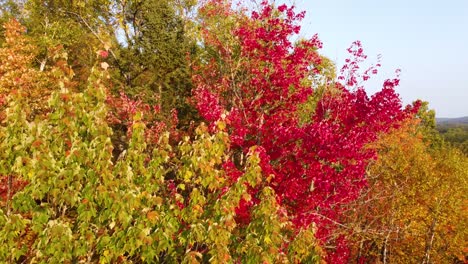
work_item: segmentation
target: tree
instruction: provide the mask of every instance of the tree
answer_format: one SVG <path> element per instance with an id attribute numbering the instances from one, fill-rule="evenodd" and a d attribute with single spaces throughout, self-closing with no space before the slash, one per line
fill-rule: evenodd
<path id="1" fill-rule="evenodd" d="M 81 1 L 43 0 L 27 0 L 24 5 L 24 12 L 27 14 L 21 20 L 28 30 L 28 35 L 31 36 L 38 48 L 38 53 L 36 54 L 35 63 L 40 70 L 44 70 L 48 67 L 53 67 L 55 63 L 55 54 L 50 50 L 56 47 L 62 47 L 68 58 L 74 73 L 74 80 L 81 84 L 85 83 L 90 73 L 89 71 L 96 61 L 95 51 L 102 46 L 104 41 L 109 42 L 108 37 L 113 32 L 109 32 L 109 12 L 111 1 L 105 0 Z M 83 90 L 86 87 L 78 87 Z"/>
<path id="2" fill-rule="evenodd" d="M 9 174 L 16 174 L 28 179 L 31 183 L 13 197 L 11 213 L 0 210 L 1 241 L 0 258 L 6 261 L 43 261 L 52 262 L 85 261 L 108 263 L 123 261 L 200 263 L 208 260 L 212 263 L 223 263 L 227 261 L 254 260 L 271 263 L 317 259 L 320 255 L 313 234 L 313 229 L 303 230 L 296 234 L 291 229 L 292 224 L 280 213 L 273 190 L 267 187 L 262 189 L 258 204 L 253 211 L 251 224 L 244 227 L 235 224 L 235 209 L 242 198 L 247 196 L 245 181 L 253 187 L 262 182 L 258 155 L 253 148 L 248 158 L 246 169 L 235 182 L 220 167 L 226 155 L 227 134 L 223 131 L 210 136 L 206 127 L 197 128 L 197 138 L 194 142 L 187 138 L 178 149 L 180 156 L 174 159 L 166 136 L 161 137 L 162 143 L 149 160 L 145 152 L 144 127 L 137 114 L 127 155 L 113 164 L 110 137 L 110 129 L 106 124 L 105 90 L 102 81 L 107 73 L 96 70 L 91 76 L 89 88 L 82 93 L 74 94 L 64 91 L 54 93 L 50 101 L 55 110 L 42 122 L 28 123 L 20 110 L 24 103 L 18 98 L 11 100 L 7 118 L 18 122 L 9 122 L 2 132 L 3 138 L 1 148 L 7 160 L 14 163 L 2 163 L 2 170 Z M 8 151 L 12 143 L 16 146 L 16 152 Z M 24 162 L 25 166 L 17 166 L 18 162 Z M 123 199 L 126 203 L 115 203 Z"/>
<path id="3" fill-rule="evenodd" d="M 375 141 L 380 133 L 385 133 L 404 119 L 412 115 L 416 109 L 402 110 L 400 101 L 393 89 L 398 83 L 397 79 L 385 81 L 382 91 L 369 98 L 363 88 L 358 86 L 358 80 L 367 80 L 372 71 L 359 75 L 359 64 L 365 57 L 358 41 L 349 50 L 351 57 L 343 71 L 344 84 L 333 83 L 334 88 L 318 98 L 315 108 L 309 113 L 299 113 L 299 105 L 306 103 L 315 91 L 307 79 L 320 74 L 321 58 L 317 51 L 321 44 L 317 37 L 293 44 L 290 37 L 299 32 L 300 26 L 296 24 L 303 17 L 303 13 L 295 14 L 293 9 L 283 5 L 277 7 L 264 0 L 259 10 L 247 15 L 243 10 L 233 11 L 228 1 L 210 1 L 200 12 L 204 17 L 205 36 L 202 45 L 212 52 L 197 65 L 194 81 L 196 88 L 194 94 L 196 104 L 202 117 L 213 125 L 218 120 L 225 118 L 232 143 L 232 151 L 238 154 L 238 158 L 231 161 L 237 168 L 242 168 L 242 158 L 253 145 L 262 150 L 261 163 L 265 178 L 271 179 L 267 185 L 275 190 L 279 203 L 286 208 L 297 226 L 308 226 L 311 222 L 318 223 L 318 236 L 324 242 L 329 241 L 332 230 L 328 225 L 339 218 L 342 205 L 354 200 L 366 185 L 365 172 L 367 165 L 375 156 L 375 152 L 365 146 Z M 245 212 L 247 223 L 251 205 L 256 204 L 255 199 L 246 202 L 238 209 Z M 304 124 L 300 122 L 300 115 L 311 115 L 310 121 Z M 249 190 L 253 198 L 258 192 L 254 187 Z M 226 34 L 217 34 L 219 28 L 227 30 Z"/>
<path id="4" fill-rule="evenodd" d="M 459 126 L 455 126 L 451 127 L 443 128 L 443 126 L 439 126 L 438 129 L 439 130 L 442 137 L 446 142 L 452 145 L 452 146 L 461 150 L 461 152 L 468 156 L 468 126 L 464 126 L 460 125 Z"/>
<path id="5" fill-rule="evenodd" d="M 40 71 L 47 71 L 55 65 L 57 58 L 55 50 L 59 49 L 66 55 L 73 73 L 73 81 L 80 85 L 85 85 L 93 65 L 99 62 L 106 62 L 111 73 L 112 83 L 109 87 L 108 103 L 111 107 L 109 120 L 114 131 L 113 140 L 115 147 L 115 159 L 128 145 L 128 138 L 132 125 L 130 120 L 135 112 L 124 112 L 130 109 L 123 105 L 138 104 L 142 106 L 139 110 L 144 110 L 144 119 L 147 125 L 151 127 L 147 133 L 154 142 L 158 140 L 159 131 L 164 127 L 172 129 L 178 126 L 188 129 L 192 120 L 197 118 L 193 108 L 187 104 L 186 99 L 190 94 L 191 86 L 186 54 L 192 51 L 193 44 L 185 34 L 187 22 L 184 16 L 194 5 L 193 1 L 120 1 L 100 0 L 86 1 L 30 0 L 25 3 L 27 14 L 23 19 L 28 29 L 28 35 L 38 49 L 31 63 Z M 81 91 L 85 86 L 77 87 Z"/>
<path id="6" fill-rule="evenodd" d="M 74 72 L 65 62 L 66 54 L 61 47 L 52 47 L 49 51 L 54 60 L 54 64 L 46 70 L 42 70 L 35 67 L 35 60 L 38 52 L 38 48 L 30 37 L 25 35 L 26 28 L 22 26 L 19 22 L 13 19 L 4 25 L 5 31 L 5 43 L 0 49 L 0 58 L 2 62 L 0 66 L 0 95 L 5 98 L 12 94 L 20 93 L 20 96 L 24 96 L 29 107 L 25 109 L 28 119 L 31 120 L 38 116 L 44 116 L 49 110 L 47 104 L 48 97 L 56 87 L 51 90 L 51 84 L 55 83 L 62 87 L 66 86 L 70 89 L 75 89 L 75 85 L 72 80 Z M 61 78 L 65 76 L 68 78 Z"/>
<path id="7" fill-rule="evenodd" d="M 13 18 L 17 18 L 21 17 L 22 9 L 24 4 L 23 1 L 4 0 L 0 0 L 0 24 L 3 25 Z M 2 37 L 0 37 L 0 46 L 2 46 L 5 40 L 3 37 L 5 35 L 4 28 L 2 28 L 4 27 L 0 28 L 0 34 Z"/>
<path id="8" fill-rule="evenodd" d="M 314 226 L 294 231 L 292 222 L 276 201 L 274 190 L 262 183 L 259 153 L 255 147 L 247 155 L 245 166 L 234 179 L 228 167 L 223 166 L 223 162 L 230 159 L 229 141 L 222 122 L 218 123 L 219 131 L 211 134 L 204 124 L 198 127 L 193 138 L 187 137 L 175 147 L 169 145 L 169 133 L 161 132 L 158 144 L 148 153 L 142 112 L 136 111 L 132 119 L 131 138 L 126 152 L 118 160 L 113 159 L 112 131 L 108 124 L 107 89 L 112 82 L 107 62 L 100 62 L 92 69 L 84 91 L 73 91 L 73 83 L 65 81 L 71 77 L 68 71 L 56 72 L 56 75 L 32 75 L 19 86 L 12 85 L 17 91 L 6 94 L 5 120 L 0 128 L 0 174 L 25 179 L 29 184 L 6 199 L 6 203 L 0 204 L 0 262 L 94 262 L 105 263 L 128 262 L 206 263 L 247 262 L 281 263 L 316 262 L 321 258 L 321 250 L 314 236 Z M 48 101 L 50 108 L 41 118 L 29 119 L 29 89 L 39 77 L 45 79 L 42 89 L 51 91 Z M 249 199 L 246 182 L 253 187 L 259 186 L 258 202 L 252 211 L 250 224 L 242 225 L 236 223 L 237 209 L 242 199 Z M 24 51 L 13 59 L 30 58 L 31 54 Z M 8 76 L 15 69 L 10 69 L 3 74 Z M 21 39 L 21 35 L 16 33 L 15 38 Z"/>
<path id="9" fill-rule="evenodd" d="M 189 70 L 186 60 L 186 54 L 191 51 L 191 42 L 185 35 L 185 22 L 177 10 L 174 1 L 151 1 L 132 1 L 120 3 L 122 18 L 121 26 L 124 31 L 124 41 L 120 50 L 119 63 L 124 70 L 123 74 L 125 86 L 131 87 L 130 93 L 134 95 L 141 93 L 145 101 L 160 104 L 162 109 L 169 111 L 173 108 L 186 104 L 185 99 L 189 95 L 190 87 Z"/>
<path id="10" fill-rule="evenodd" d="M 464 248 L 466 248 L 466 228 L 467 222 L 464 216 L 464 202 L 467 198 L 466 183 L 468 179 L 467 160 L 462 154 L 446 145 L 436 146 L 427 141 L 434 133 L 425 134 L 429 130 L 414 122 L 409 122 L 378 140 L 379 158 L 368 169 L 369 187 L 357 201 L 350 205 L 348 220 L 344 221 L 347 233 L 351 234 L 353 258 L 357 263 L 363 263 L 379 261 L 386 263 L 410 263 L 414 262 L 427 263 L 446 263 L 456 261 L 464 261 Z"/>

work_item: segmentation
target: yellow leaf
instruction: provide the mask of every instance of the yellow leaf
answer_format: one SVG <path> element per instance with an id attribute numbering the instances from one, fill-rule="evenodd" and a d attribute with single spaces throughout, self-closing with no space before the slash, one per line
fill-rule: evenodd
<path id="1" fill-rule="evenodd" d="M 163 199 L 160 197 L 155 197 L 154 200 L 155 204 L 159 206 L 161 206 L 163 202 Z"/>
<path id="2" fill-rule="evenodd" d="M 147 213 L 147 218 L 152 222 L 156 222 L 154 221 L 158 220 L 158 216 L 159 216 L 157 212 L 155 211 L 151 211 Z"/>

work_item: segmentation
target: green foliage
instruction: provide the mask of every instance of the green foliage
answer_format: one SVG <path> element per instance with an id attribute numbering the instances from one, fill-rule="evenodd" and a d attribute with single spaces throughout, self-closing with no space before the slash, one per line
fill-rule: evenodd
<path id="1" fill-rule="evenodd" d="M 321 56 L 321 63 L 315 67 L 319 74 L 311 72 L 309 77 L 304 80 L 308 86 L 315 88 L 314 93 L 308 98 L 306 102 L 299 105 L 298 107 L 298 111 L 301 125 L 308 124 L 311 120 L 315 113 L 316 108 L 317 104 L 324 96 L 328 95 L 335 96 L 339 95 L 340 91 L 336 86 L 336 83 L 335 83 L 337 76 L 335 63 L 325 56 Z"/>
<path id="2" fill-rule="evenodd" d="M 7 1 L 1 3 L 2 17 L 1 23 L 11 17 L 21 18 L 37 48 L 37 53 L 34 57 L 36 65 L 41 71 L 54 66 L 56 61 L 54 50 L 58 47 L 63 48 L 73 66 L 74 75 L 73 80 L 79 84 L 79 88 L 83 90 L 91 68 L 96 62 L 96 49 L 103 47 L 110 51 L 111 57 L 108 61 L 112 69 L 114 92 L 124 91 L 131 96 L 135 96 L 152 105 L 158 105 L 166 112 L 177 108 L 182 126 L 187 126 L 196 114 L 187 102 L 191 87 L 189 66 L 187 60 L 187 54 L 196 52 L 195 41 L 186 36 L 187 16 L 195 5 L 195 1 L 155 0 L 140 1 L 142 0 L 122 1 L 102 0 L 84 1 L 39 0 L 28 0 L 23 3 Z"/>
<path id="3" fill-rule="evenodd" d="M 38 49 L 38 53 L 36 58 L 38 69 L 43 70 L 54 65 L 55 61 L 53 50 L 57 47 L 62 47 L 68 56 L 69 61 L 73 62 L 73 69 L 75 73 L 74 80 L 81 80 L 80 84 L 84 84 L 96 59 L 95 51 L 97 46 L 102 44 L 103 36 L 107 35 L 107 30 L 102 21 L 108 20 L 108 8 L 110 8 L 110 1 L 104 0 L 82 1 L 42 0 L 27 0 L 24 9 L 27 15 L 22 20 L 28 30 L 28 35 L 32 37 Z M 83 89 L 86 87 L 79 87 Z"/>
<path id="4" fill-rule="evenodd" d="M 306 259 L 318 260 L 317 244 L 313 238 L 314 229 L 302 230 L 297 238 L 286 215 L 281 214 L 272 189 L 263 187 L 258 155 L 253 147 L 249 154 L 241 177 L 235 181 L 230 180 L 220 165 L 229 158 L 227 133 L 222 131 L 212 134 L 203 125 L 197 128 L 195 139 L 185 138 L 176 148 L 168 145 L 168 134 L 163 135 L 157 148 L 151 153 L 147 152 L 144 134 L 145 128 L 139 113 L 135 116 L 129 148 L 113 163 L 111 138 L 112 132 L 107 124 L 106 87 L 110 74 L 96 65 L 89 78 L 87 88 L 81 93 L 73 93 L 65 86 L 54 91 L 49 99 L 50 113 L 41 120 L 28 121 L 24 110 L 28 107 L 21 93 L 9 95 L 5 124 L 0 130 L 1 174 L 12 175 L 26 179 L 29 183 L 24 189 L 16 193 L 0 212 L 0 260 L 47 263 L 87 262 L 100 263 L 132 262 L 155 263 L 232 263 L 242 259 L 252 264 L 260 260 L 265 263 L 296 263 Z M 263 190 L 253 211 L 251 223 L 246 226 L 236 223 L 236 210 L 242 198 L 249 197 L 245 183 Z"/>
<path id="5" fill-rule="evenodd" d="M 192 9 L 194 5 L 193 1 L 156 0 L 134 1 L 123 1 L 117 4 L 120 11 L 114 15 L 119 23 L 118 28 L 122 30 L 121 36 L 122 42 L 116 52 L 119 78 L 124 85 L 126 92 L 133 96 L 137 96 L 145 102 L 158 105 L 164 112 L 168 112 L 172 109 L 178 109 L 181 126 L 187 126 L 195 115 L 194 110 L 187 104 L 187 99 L 191 94 L 190 68 L 188 64 L 187 55 L 196 52 L 196 46 L 194 40 L 189 39 L 186 35 L 187 22 L 184 18 L 184 14 Z"/>
<path id="6" fill-rule="evenodd" d="M 443 147 L 443 141 L 436 129 L 436 123 L 435 112 L 433 109 L 429 109 L 429 103 L 424 101 L 420 103 L 421 105 L 417 114 L 416 113 L 416 118 L 419 122 L 417 128 L 419 132 L 423 135 L 423 139 L 426 143 L 430 144 L 432 149 L 439 149 Z"/>
<path id="7" fill-rule="evenodd" d="M 461 125 L 438 125 L 437 128 L 440 134 L 443 139 L 454 147 L 459 149 L 464 155 L 468 156 L 468 125 L 463 125 L 459 124 Z"/>

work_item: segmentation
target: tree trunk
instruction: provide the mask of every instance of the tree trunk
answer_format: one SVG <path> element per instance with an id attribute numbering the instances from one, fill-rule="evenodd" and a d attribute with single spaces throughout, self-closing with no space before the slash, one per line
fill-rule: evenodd
<path id="1" fill-rule="evenodd" d="M 428 237 L 426 241 L 425 252 L 423 260 L 422 259 L 422 264 L 429 264 L 430 262 L 430 252 L 432 248 L 435 234 L 435 227 L 437 222 L 437 218 L 434 218 L 431 225 L 429 232 Z"/>

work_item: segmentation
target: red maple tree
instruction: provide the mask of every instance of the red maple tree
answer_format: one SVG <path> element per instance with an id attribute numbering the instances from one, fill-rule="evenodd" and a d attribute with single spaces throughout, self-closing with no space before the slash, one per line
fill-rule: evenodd
<path id="1" fill-rule="evenodd" d="M 314 110 L 309 113 L 311 121 L 305 124 L 299 122 L 299 105 L 306 103 L 317 87 L 311 87 L 307 79 L 320 74 L 319 67 L 322 58 L 317 51 L 322 45 L 317 36 L 294 43 L 290 39 L 300 31 L 299 23 L 304 16 L 304 12 L 295 13 L 294 8 L 284 5 L 276 6 L 266 1 L 262 2 L 258 11 L 245 16 L 245 10 L 231 10 L 231 3 L 214 0 L 200 10 L 208 20 L 220 14 L 212 10 L 223 10 L 238 19 L 230 30 L 236 41 L 229 43 L 206 25 L 204 33 L 204 46 L 216 51 L 211 58 L 203 60 L 195 68 L 196 74 L 192 77 L 195 84 L 194 101 L 202 117 L 214 127 L 215 122 L 223 118 L 227 124 L 233 152 L 247 153 L 252 146 L 256 146 L 262 160 L 261 164 L 265 177 L 273 176 L 268 184 L 275 190 L 278 200 L 299 227 L 307 226 L 313 222 L 318 225 L 317 237 L 327 242 L 331 229 L 330 224 L 339 221 L 343 205 L 355 199 L 366 186 L 365 170 L 370 161 L 376 157 L 375 151 L 365 146 L 377 139 L 379 135 L 398 125 L 402 120 L 411 116 L 417 111 L 417 105 L 403 109 L 401 101 L 393 88 L 399 84 L 399 79 L 390 79 L 385 82 L 381 91 L 369 97 L 360 83 L 377 73 L 378 63 L 360 74 L 359 64 L 366 58 L 358 41 L 348 50 L 352 58 L 347 60 L 337 81 L 328 83 L 338 92 L 324 94 L 318 101 Z M 250 201 L 243 201 L 238 209 L 239 222 L 248 222 L 251 205 L 255 202 L 256 189 L 251 188 L 251 193 L 254 198 Z M 242 161 L 233 160 L 224 164 L 227 171 L 237 179 Z M 345 255 L 342 249 L 335 262 Z M 336 243 L 340 247 L 344 238 L 339 238 Z"/>

